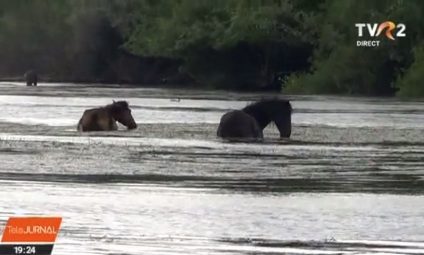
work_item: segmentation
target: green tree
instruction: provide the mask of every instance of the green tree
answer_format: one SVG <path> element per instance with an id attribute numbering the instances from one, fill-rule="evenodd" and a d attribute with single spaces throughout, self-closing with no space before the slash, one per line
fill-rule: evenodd
<path id="1" fill-rule="evenodd" d="M 414 48 L 414 61 L 412 65 L 407 70 L 404 75 L 399 78 L 396 83 L 397 87 L 399 88 L 398 95 L 402 97 L 419 97 L 424 98 L 424 86 L 423 82 L 424 78 L 424 45 L 422 44 Z"/>
<path id="2" fill-rule="evenodd" d="M 234 88 L 264 87 L 273 82 L 282 71 L 289 69 L 289 58 L 293 58 L 294 49 L 299 52 L 303 50 L 310 51 L 314 28 L 313 14 L 296 9 L 289 0 L 267 1 L 237 1 L 233 0 L 223 1 L 198 1 L 182 0 L 180 1 L 160 1 L 153 3 L 146 2 L 141 11 L 135 30 L 130 31 L 126 47 L 136 54 L 155 56 L 164 56 L 180 58 L 184 60 L 184 69 L 203 83 L 226 88 L 230 86 Z"/>
<path id="3" fill-rule="evenodd" d="M 285 80 L 283 86 L 288 92 L 303 93 L 333 93 L 375 95 L 394 95 L 396 91 L 394 84 L 395 78 L 410 67 L 413 61 L 413 55 L 411 49 L 422 40 L 422 16 L 424 8 L 423 1 L 404 1 L 400 0 L 384 1 L 333 1 L 325 1 L 321 19 L 323 24 L 318 37 L 318 44 L 313 56 L 313 65 L 309 72 L 302 74 L 293 74 Z M 378 23 L 386 20 L 405 23 L 408 29 L 406 38 L 399 38 L 394 42 L 382 39 L 380 47 L 374 48 L 356 48 L 357 32 L 354 27 L 354 23 Z M 374 38 L 364 38 L 370 40 Z"/>

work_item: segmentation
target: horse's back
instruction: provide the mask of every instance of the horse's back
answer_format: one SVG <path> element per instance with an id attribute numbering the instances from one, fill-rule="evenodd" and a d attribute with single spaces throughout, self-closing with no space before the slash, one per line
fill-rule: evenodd
<path id="1" fill-rule="evenodd" d="M 217 132 L 217 136 L 225 138 L 263 138 L 262 131 L 259 127 L 255 119 L 251 116 L 242 111 L 238 110 L 234 110 L 224 114 L 221 118 L 219 126 Z"/>
<path id="2" fill-rule="evenodd" d="M 116 123 L 115 121 L 105 109 L 101 108 L 92 108 L 94 109 L 89 109 L 84 111 L 83 115 L 79 121 L 77 126 L 77 130 L 80 131 L 99 131 L 116 130 L 117 128 Z"/>

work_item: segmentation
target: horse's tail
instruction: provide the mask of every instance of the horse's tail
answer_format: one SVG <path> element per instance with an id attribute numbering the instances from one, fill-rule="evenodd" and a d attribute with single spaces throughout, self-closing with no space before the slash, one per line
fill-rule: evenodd
<path id="1" fill-rule="evenodd" d="M 220 137 L 223 135 L 221 133 L 223 132 L 221 131 L 222 127 L 221 128 L 222 125 L 220 121 L 217 131 L 217 136 Z"/>
<path id="2" fill-rule="evenodd" d="M 78 123 L 77 126 L 77 131 L 82 132 L 83 131 L 82 118 L 81 118 Z"/>
<path id="3" fill-rule="evenodd" d="M 225 114 L 221 117 L 220 121 L 217 131 L 217 136 L 219 137 L 223 137 L 223 130 L 222 132 L 223 126 L 223 119 L 225 115 Z"/>
<path id="4" fill-rule="evenodd" d="M 291 104 L 289 100 L 288 102 L 288 106 L 289 110 L 288 108 L 290 114 L 294 113 L 293 112 L 293 109 Z"/>

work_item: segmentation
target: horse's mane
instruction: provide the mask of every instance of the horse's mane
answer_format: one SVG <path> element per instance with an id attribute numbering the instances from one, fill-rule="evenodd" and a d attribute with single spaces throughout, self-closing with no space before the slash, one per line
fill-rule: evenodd
<path id="1" fill-rule="evenodd" d="M 242 111 L 252 116 L 258 123 L 261 128 L 263 128 L 267 125 L 272 121 L 279 117 L 284 116 L 290 118 L 292 112 L 292 108 L 289 100 L 276 98 L 272 98 L 270 99 L 263 99 L 257 102 L 252 103 L 243 108 Z"/>
<path id="2" fill-rule="evenodd" d="M 105 108 L 115 110 L 121 109 L 119 110 L 125 109 L 129 109 L 129 105 L 127 101 L 113 101 L 113 103 L 105 106 Z"/>
<path id="3" fill-rule="evenodd" d="M 285 106 L 286 113 L 292 113 L 292 107 L 289 100 L 285 99 L 277 98 L 264 98 L 266 99 L 262 99 L 259 101 L 250 103 L 245 107 L 241 110 L 243 111 L 247 113 L 248 113 L 255 110 L 257 108 L 262 108 L 263 106 L 280 105 Z"/>

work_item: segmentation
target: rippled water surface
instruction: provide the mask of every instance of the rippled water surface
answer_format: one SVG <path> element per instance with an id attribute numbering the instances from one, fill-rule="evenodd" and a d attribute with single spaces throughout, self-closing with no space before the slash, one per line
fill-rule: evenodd
<path id="1" fill-rule="evenodd" d="M 265 141 L 261 143 L 228 142 L 215 137 L 220 115 L 231 109 L 239 109 L 256 100 L 273 95 L 231 93 L 227 92 L 149 88 L 133 88 L 125 86 L 58 84 L 42 84 L 38 87 L 27 87 L 20 83 L 0 83 L 0 227 L 10 215 L 41 214 L 61 215 L 65 219 L 53 254 L 323 254 L 424 254 L 424 229 L 422 225 L 424 208 L 424 102 L 403 102 L 392 99 L 296 96 L 290 97 L 294 110 L 291 140 L 279 140 L 276 127 L 271 125 L 265 129 Z M 118 132 L 77 133 L 76 125 L 84 110 L 110 103 L 114 100 L 128 100 L 139 127 L 131 132 L 121 126 Z"/>

